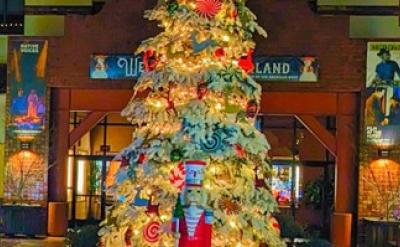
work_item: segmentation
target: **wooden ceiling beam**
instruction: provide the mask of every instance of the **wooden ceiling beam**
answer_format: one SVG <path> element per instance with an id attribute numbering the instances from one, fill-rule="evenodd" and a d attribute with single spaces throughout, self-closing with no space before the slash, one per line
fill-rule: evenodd
<path id="1" fill-rule="evenodd" d="M 315 13 L 325 15 L 355 15 L 378 16 L 400 16 L 400 6 L 375 6 L 341 5 L 327 5 L 319 4 L 317 0 L 310 0 L 309 3 L 310 7 Z"/>

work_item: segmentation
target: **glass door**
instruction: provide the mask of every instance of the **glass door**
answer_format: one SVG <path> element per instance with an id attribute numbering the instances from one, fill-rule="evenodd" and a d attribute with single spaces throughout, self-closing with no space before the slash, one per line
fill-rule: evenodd
<path id="1" fill-rule="evenodd" d="M 70 219 L 72 224 L 84 224 L 92 221 L 95 222 L 103 220 L 105 218 L 106 204 L 107 199 L 106 196 L 106 177 L 107 171 L 113 157 L 105 156 L 74 156 L 74 176 L 72 190 L 71 215 Z"/>

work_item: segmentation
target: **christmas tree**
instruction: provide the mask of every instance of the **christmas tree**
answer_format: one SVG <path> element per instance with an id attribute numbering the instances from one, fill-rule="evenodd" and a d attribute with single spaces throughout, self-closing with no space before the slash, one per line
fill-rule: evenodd
<path id="1" fill-rule="evenodd" d="M 143 54 L 144 71 L 135 86 L 133 98 L 122 113 L 136 127 L 131 145 L 120 153 L 121 167 L 115 175 L 115 183 L 108 188 L 115 196 L 116 203 L 110 208 L 100 231 L 101 241 L 99 245 L 110 247 L 141 246 L 177 246 L 181 247 L 234 246 L 257 246 L 264 245 L 272 247 L 284 246 L 271 215 L 276 209 L 276 204 L 268 184 L 270 169 L 267 160 L 268 143 L 263 134 L 254 127 L 261 97 L 261 87 L 250 76 L 254 68 L 252 55 L 255 44 L 252 39 L 254 32 L 267 37 L 266 33 L 256 22 L 256 17 L 246 6 L 246 0 L 159 0 L 155 8 L 146 12 L 146 19 L 159 21 L 164 31 L 156 36 L 143 41 L 136 54 Z"/>

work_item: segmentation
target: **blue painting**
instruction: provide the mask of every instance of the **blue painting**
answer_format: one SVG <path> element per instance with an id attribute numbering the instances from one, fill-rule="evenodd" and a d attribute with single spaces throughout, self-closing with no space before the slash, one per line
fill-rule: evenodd
<path id="1" fill-rule="evenodd" d="M 47 48 L 44 50 L 44 42 L 27 42 L 22 41 L 18 42 L 13 42 L 11 49 L 10 68 L 8 78 L 9 83 L 8 92 L 8 97 L 10 97 L 9 113 L 11 117 L 11 121 L 9 122 L 8 126 L 13 128 L 16 133 L 39 133 L 44 130 L 45 126 L 46 104 L 46 84 L 44 76 L 45 75 L 47 56 Z"/>

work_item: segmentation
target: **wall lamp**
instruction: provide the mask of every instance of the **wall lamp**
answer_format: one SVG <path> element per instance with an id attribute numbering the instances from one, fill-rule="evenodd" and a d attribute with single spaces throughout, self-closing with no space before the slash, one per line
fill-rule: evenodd
<path id="1" fill-rule="evenodd" d="M 378 157 L 383 158 L 387 158 L 391 156 L 391 150 L 387 148 L 378 148 Z"/>

